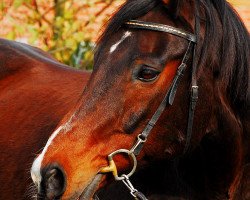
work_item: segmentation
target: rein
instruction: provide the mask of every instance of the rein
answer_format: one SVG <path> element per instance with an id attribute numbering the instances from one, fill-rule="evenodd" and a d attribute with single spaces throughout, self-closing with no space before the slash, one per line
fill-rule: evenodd
<path id="1" fill-rule="evenodd" d="M 168 91 L 167 92 L 158 108 L 142 132 L 137 136 L 137 140 L 133 146 L 130 150 L 124 149 L 120 149 L 108 155 L 109 166 L 101 169 L 99 173 L 107 173 L 112 172 L 112 173 L 116 181 L 122 181 L 130 191 L 131 195 L 136 199 L 141 200 L 148 200 L 142 193 L 135 189 L 129 179 L 135 172 L 137 167 L 137 160 L 136 158 L 140 153 L 147 139 L 158 120 L 165 109 L 167 105 L 172 105 L 177 91 L 178 85 L 187 67 L 187 63 L 190 58 L 191 53 L 193 58 L 192 65 L 192 82 L 190 100 L 187 129 L 186 144 L 184 150 L 185 154 L 187 150 L 191 139 L 193 123 L 195 109 L 198 98 L 198 89 L 196 77 L 196 73 L 197 67 L 194 59 L 196 52 L 197 37 L 198 29 L 198 25 L 196 25 L 196 35 L 171 26 L 149 22 L 140 21 L 136 20 L 132 20 L 125 23 L 125 26 L 129 28 L 149 30 L 168 33 L 185 39 L 189 41 L 188 46 L 181 63 L 178 68 L 175 76 Z M 117 168 L 113 158 L 116 154 L 127 154 L 131 159 L 133 163 L 133 167 L 131 171 L 126 175 L 124 174 L 120 176 L 118 174 Z"/>

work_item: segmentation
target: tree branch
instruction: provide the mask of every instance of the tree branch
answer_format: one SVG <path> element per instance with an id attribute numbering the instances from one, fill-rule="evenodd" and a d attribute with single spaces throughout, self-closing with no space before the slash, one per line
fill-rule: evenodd
<path id="1" fill-rule="evenodd" d="M 94 15 L 95 17 L 96 18 L 97 18 L 103 13 L 112 5 L 115 0 L 112 0 L 98 12 Z M 89 20 L 86 22 L 85 23 L 83 26 L 84 27 L 88 26 L 90 24 L 91 20 Z"/>
<path id="2" fill-rule="evenodd" d="M 34 0 L 35 12 L 39 15 L 40 19 L 35 19 L 38 20 L 38 21 L 40 28 L 42 24 L 42 19 L 44 21 L 51 26 L 52 26 L 52 24 L 46 17 L 41 14 L 38 8 L 38 6 L 36 0 Z M 28 4 L 23 5 L 32 10 L 33 10 L 33 7 Z"/>

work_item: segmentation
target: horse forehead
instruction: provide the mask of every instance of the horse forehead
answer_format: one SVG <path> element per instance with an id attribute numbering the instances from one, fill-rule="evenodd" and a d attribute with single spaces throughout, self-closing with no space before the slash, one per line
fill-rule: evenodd
<path id="1" fill-rule="evenodd" d="M 138 43 L 139 51 L 143 53 L 148 53 L 159 52 L 159 49 L 164 49 L 165 44 L 166 46 L 166 41 L 165 39 L 168 35 L 164 33 L 151 31 L 147 30 L 144 30 L 138 37 Z"/>
<path id="2" fill-rule="evenodd" d="M 125 31 L 127 32 L 124 32 L 122 36 L 116 43 L 111 46 L 109 52 L 112 53 L 117 49 L 119 45 L 123 42 L 129 37 L 133 34 L 129 31 Z"/>

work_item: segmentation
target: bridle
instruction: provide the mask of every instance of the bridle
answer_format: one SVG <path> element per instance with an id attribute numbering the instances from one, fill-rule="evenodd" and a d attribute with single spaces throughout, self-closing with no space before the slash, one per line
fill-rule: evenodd
<path id="1" fill-rule="evenodd" d="M 172 82 L 170 87 L 159 106 L 152 117 L 147 124 L 143 131 L 137 136 L 137 140 L 133 146 L 130 150 L 124 149 L 120 149 L 115 151 L 108 155 L 109 166 L 101 169 L 99 173 L 105 173 L 112 172 L 114 177 L 116 181 L 122 181 L 127 186 L 130 191 L 131 195 L 136 199 L 143 200 L 147 199 L 142 193 L 135 189 L 129 179 L 135 172 L 137 165 L 137 161 L 136 156 L 139 155 L 145 143 L 153 128 L 157 122 L 164 110 L 167 104 L 172 105 L 175 97 L 179 82 L 184 74 L 184 72 L 187 67 L 187 63 L 193 50 L 192 75 L 192 82 L 190 100 L 187 129 L 186 144 L 184 150 L 184 154 L 187 150 L 191 139 L 193 123 L 194 113 L 196 105 L 198 98 L 198 89 L 196 75 L 196 70 L 197 68 L 194 59 L 196 52 L 197 36 L 193 34 L 171 26 L 149 22 L 140 21 L 136 20 L 131 20 L 125 23 L 125 27 L 136 29 L 141 29 L 162 32 L 168 33 L 176 36 L 181 37 L 189 41 L 188 47 L 185 53 L 181 63 L 178 68 L 175 76 Z M 133 167 L 131 171 L 126 175 L 124 174 L 120 176 L 118 174 L 116 165 L 113 159 L 114 156 L 121 153 L 126 154 L 130 157 L 133 162 Z M 197 26 L 196 29 L 197 32 Z"/>
<path id="2" fill-rule="evenodd" d="M 192 75 L 190 100 L 187 129 L 186 144 L 184 148 L 184 154 L 188 149 L 191 138 L 193 123 L 194 113 L 196 105 L 198 98 L 198 89 L 196 75 L 196 71 L 197 67 L 194 58 L 196 53 L 197 37 L 197 26 L 196 29 L 196 35 L 171 26 L 149 22 L 140 21 L 136 20 L 131 20 L 125 23 L 126 28 L 141 29 L 162 32 L 168 33 L 185 39 L 189 41 L 188 46 L 181 63 L 178 68 L 175 76 L 172 82 L 170 87 L 159 106 L 152 117 L 147 124 L 143 131 L 137 136 L 137 140 L 133 146 L 130 150 L 124 149 L 120 149 L 115 151 L 108 155 L 109 166 L 101 169 L 99 173 L 105 173 L 112 172 L 114 177 L 116 181 L 121 181 L 127 186 L 130 191 L 131 195 L 136 199 L 143 200 L 147 199 L 143 194 L 135 189 L 131 183 L 129 179 L 134 173 L 136 169 L 137 165 L 137 161 L 136 156 L 139 155 L 143 147 L 143 146 L 151 132 L 164 110 L 167 104 L 172 105 L 175 97 L 178 86 L 186 68 L 191 52 L 193 57 L 192 66 Z M 126 175 L 124 174 L 120 176 L 118 174 L 116 165 L 113 159 L 114 155 L 121 154 L 126 154 L 130 157 L 133 162 L 133 167 L 131 171 Z"/>

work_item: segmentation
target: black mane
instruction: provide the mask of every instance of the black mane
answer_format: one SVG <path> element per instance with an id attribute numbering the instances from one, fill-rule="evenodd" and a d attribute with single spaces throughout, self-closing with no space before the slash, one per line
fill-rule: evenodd
<path id="1" fill-rule="evenodd" d="M 198 0 L 200 5 L 199 12 L 205 12 L 205 20 L 201 16 L 201 21 L 205 22 L 206 26 L 206 29 L 204 41 L 200 50 L 199 62 L 199 66 L 209 67 L 213 66 L 217 66 L 214 71 L 222 85 L 226 87 L 231 102 L 238 107 L 238 105 L 245 106 L 249 106 L 250 91 L 249 88 L 249 69 L 250 63 L 249 59 L 250 53 L 250 39 L 248 31 L 235 11 L 225 0 Z M 118 11 L 112 18 L 103 34 L 100 38 L 96 53 L 95 58 L 99 57 L 100 50 L 110 36 L 118 30 L 126 21 L 137 18 L 144 15 L 158 5 L 162 1 L 158 0 L 128 0 Z M 178 0 L 177 3 L 179 9 L 186 4 L 189 0 Z M 178 18 L 178 8 L 177 11 L 174 15 Z M 212 66 L 206 66 L 208 62 Z M 218 22 L 218 16 L 220 21 Z"/>
<path id="2" fill-rule="evenodd" d="M 224 0 L 200 0 L 201 4 L 205 11 L 206 19 L 206 32 L 203 45 L 202 54 L 200 58 L 200 62 L 204 61 L 211 54 L 211 59 L 216 55 L 219 62 L 217 60 L 218 66 L 218 77 L 221 82 L 227 89 L 230 96 L 231 102 L 236 105 L 249 106 L 249 99 L 250 95 L 249 84 L 250 51 L 250 39 L 249 34 L 245 26 L 238 15 L 232 7 Z M 218 16 L 221 22 L 222 26 L 216 23 L 216 16 Z M 219 48 L 215 48 L 215 44 L 219 44 Z M 222 42 L 219 36 L 222 35 Z"/>

